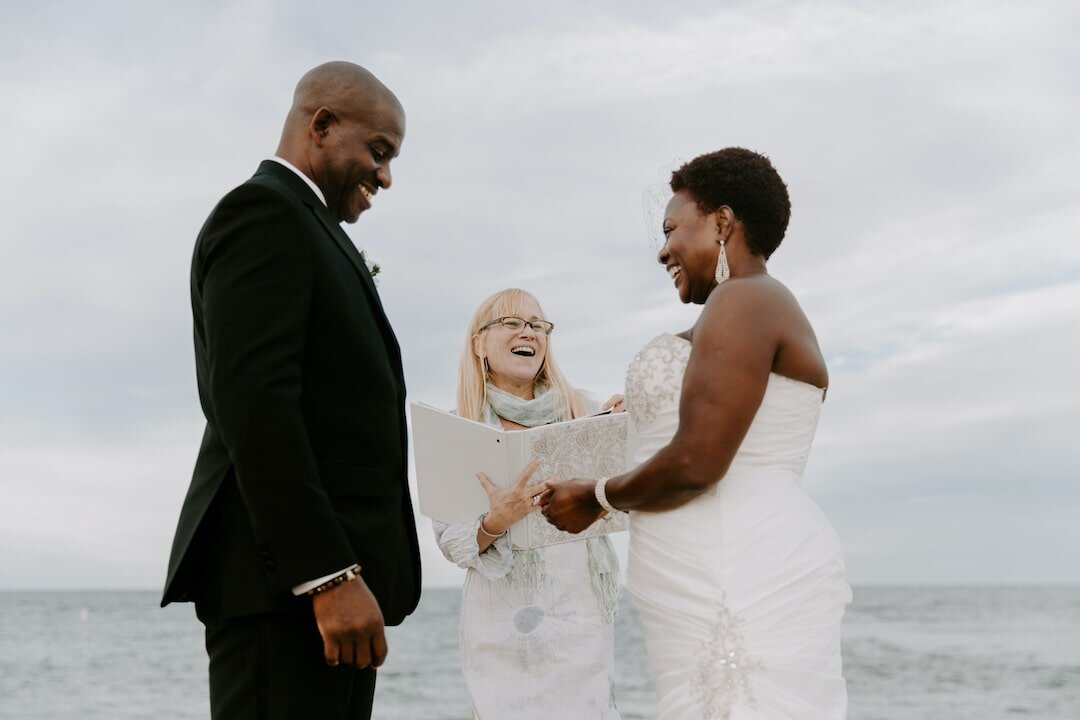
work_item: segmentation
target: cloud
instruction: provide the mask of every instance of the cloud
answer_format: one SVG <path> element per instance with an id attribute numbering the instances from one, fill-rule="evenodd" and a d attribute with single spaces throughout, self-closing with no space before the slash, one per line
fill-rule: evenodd
<path id="1" fill-rule="evenodd" d="M 464 325 L 481 298 L 500 287 L 523 286 L 536 293 L 558 326 L 552 345 L 572 382 L 603 395 L 620 390 L 629 358 L 652 336 L 692 325 L 699 308 L 679 306 L 643 223 L 642 192 L 678 160 L 733 143 L 767 152 L 790 185 L 793 223 L 769 270 L 795 291 L 817 331 L 831 368 L 831 388 L 806 482 L 847 542 L 854 581 L 1080 581 L 1062 553 L 1080 548 L 1067 518 L 1077 510 L 1074 438 L 1080 430 L 1076 319 L 1080 304 L 1078 161 L 1075 33 L 1080 14 L 1070 3 L 911 3 L 884 7 L 835 0 L 818 4 L 612 3 L 534 7 L 402 2 L 386 7 L 343 8 L 331 21 L 295 3 L 209 2 L 161 7 L 118 1 L 88 8 L 74 2 L 4 8 L 3 63 L 1 129 L 10 140 L 0 174 L 10 191 L 0 201 L 6 227 L 0 247 L 0 488 L 0 588 L 49 584 L 58 558 L 79 558 L 68 583 L 93 586 L 156 586 L 197 447 L 200 418 L 194 387 L 187 286 L 192 239 L 215 201 L 273 151 L 293 85 L 303 70 L 337 56 L 365 62 L 399 94 L 408 111 L 408 132 L 392 188 L 349 233 L 383 268 L 379 288 L 403 347 L 410 398 L 450 407 Z M 456 583 L 461 574 L 442 559 L 421 522 L 428 581 Z"/>

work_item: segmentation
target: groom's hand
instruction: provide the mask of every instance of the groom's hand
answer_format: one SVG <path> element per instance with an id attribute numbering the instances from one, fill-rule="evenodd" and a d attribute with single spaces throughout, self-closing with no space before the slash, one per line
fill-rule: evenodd
<path id="1" fill-rule="evenodd" d="M 577 533 L 589 527 L 604 512 L 594 494 L 595 482 L 587 479 L 575 479 L 551 485 L 551 491 L 541 498 L 542 511 L 547 520 L 558 529 L 566 532 Z"/>
<path id="2" fill-rule="evenodd" d="M 361 669 L 368 667 L 379 667 L 384 661 L 388 651 L 384 630 L 384 619 L 376 600 L 361 576 L 312 597 L 312 601 L 316 622 L 324 644 L 324 656 L 328 665 L 335 666 L 342 664 Z"/>

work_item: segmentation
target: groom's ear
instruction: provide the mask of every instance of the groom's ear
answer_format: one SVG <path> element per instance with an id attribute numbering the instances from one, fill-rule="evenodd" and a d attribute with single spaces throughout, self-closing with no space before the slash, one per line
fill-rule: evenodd
<path id="1" fill-rule="evenodd" d="M 336 118 L 333 113 L 329 108 L 322 106 L 315 111 L 309 124 L 309 131 L 316 144 L 321 146 L 326 137 L 329 132 L 331 126 L 336 122 Z"/>

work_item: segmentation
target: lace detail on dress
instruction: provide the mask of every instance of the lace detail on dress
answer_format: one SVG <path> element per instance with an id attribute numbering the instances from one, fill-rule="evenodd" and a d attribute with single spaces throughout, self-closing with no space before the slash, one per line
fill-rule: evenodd
<path id="1" fill-rule="evenodd" d="M 726 605 L 722 593 L 718 602 L 717 617 L 709 632 L 702 641 L 699 651 L 698 671 L 692 683 L 692 688 L 702 701 L 705 720 L 729 720 L 732 710 L 737 702 L 751 708 L 756 706 L 749 679 L 752 672 L 761 666 L 747 654 L 740 629 L 741 621 Z"/>
<path id="2" fill-rule="evenodd" d="M 626 389 L 628 410 L 636 423 L 650 423 L 654 421 L 661 408 L 677 405 L 678 394 L 681 390 L 681 378 L 692 347 L 689 342 L 670 334 L 663 334 L 654 339 L 637 354 L 627 370 Z"/>
<path id="3" fill-rule="evenodd" d="M 531 670 L 539 670 L 548 666 L 556 656 L 557 641 L 549 633 L 535 632 L 545 619 L 544 608 L 538 605 L 540 592 L 548 590 L 551 582 L 543 552 L 538 549 L 514 551 L 514 569 L 508 578 L 511 585 L 516 585 L 520 599 L 520 606 L 514 615 L 514 625 L 517 632 L 517 659 L 520 667 Z"/>

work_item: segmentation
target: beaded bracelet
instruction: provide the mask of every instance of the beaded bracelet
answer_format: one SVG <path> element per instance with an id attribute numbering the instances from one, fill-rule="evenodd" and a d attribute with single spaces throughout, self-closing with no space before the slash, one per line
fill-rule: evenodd
<path id="1" fill-rule="evenodd" d="M 488 516 L 486 513 L 481 517 L 479 525 L 479 529 L 481 533 L 489 538 L 493 539 L 497 539 L 502 537 L 507 533 L 508 529 L 504 529 L 502 533 L 497 534 L 492 534 L 486 531 L 483 524 L 484 519 Z"/>
<path id="2" fill-rule="evenodd" d="M 360 564 L 355 564 L 338 575 L 311 589 L 306 592 L 307 595 L 312 596 L 325 592 L 346 582 L 352 581 L 357 579 L 361 570 Z"/>
<path id="3" fill-rule="evenodd" d="M 594 487 L 594 494 L 597 501 L 604 510 L 610 513 L 621 512 L 608 501 L 605 490 L 606 484 L 609 478 L 601 478 L 596 483 Z"/>

